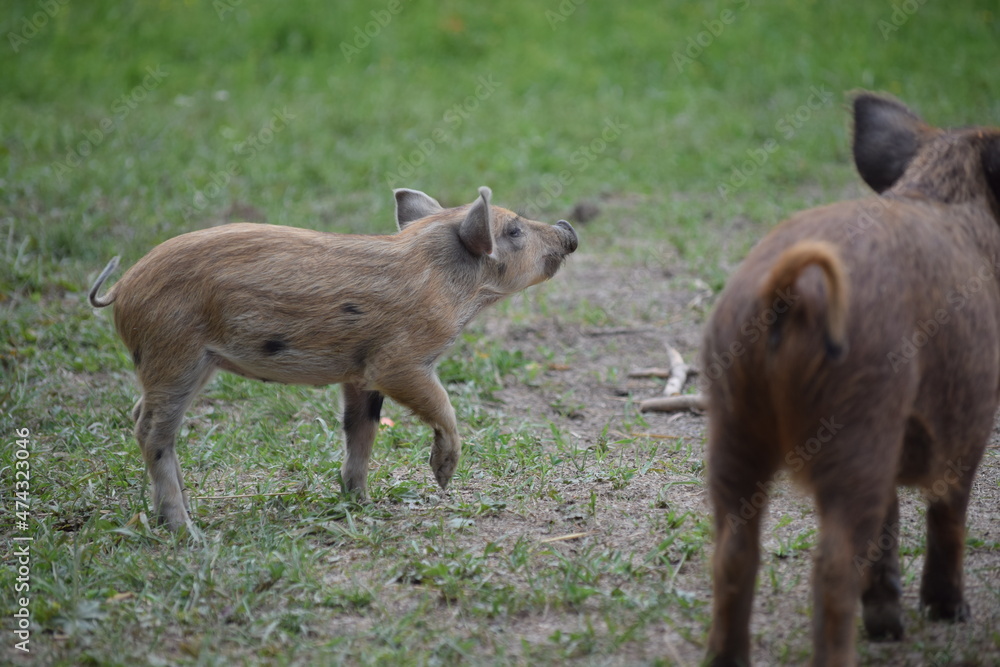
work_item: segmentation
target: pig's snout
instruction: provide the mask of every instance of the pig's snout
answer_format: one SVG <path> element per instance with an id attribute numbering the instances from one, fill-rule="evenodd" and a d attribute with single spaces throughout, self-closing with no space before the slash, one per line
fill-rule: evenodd
<path id="1" fill-rule="evenodd" d="M 565 244 L 567 253 L 572 253 L 578 248 L 578 238 L 574 229 L 568 221 L 564 220 L 559 220 L 555 225 L 558 229 L 560 234 L 562 237 Z"/>

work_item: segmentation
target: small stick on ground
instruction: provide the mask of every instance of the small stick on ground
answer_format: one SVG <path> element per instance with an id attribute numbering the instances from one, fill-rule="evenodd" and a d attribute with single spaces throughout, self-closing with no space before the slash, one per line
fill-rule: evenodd
<path id="1" fill-rule="evenodd" d="M 667 412 L 684 410 L 699 411 L 705 410 L 706 402 L 702 394 L 690 395 L 680 395 L 684 385 L 690 375 L 696 374 L 697 370 L 685 363 L 680 353 L 667 343 L 667 357 L 670 365 L 668 369 L 654 368 L 643 369 L 630 372 L 629 377 L 665 377 L 666 381 L 662 397 L 640 401 L 640 412 L 657 411 Z"/>
<path id="2" fill-rule="evenodd" d="M 549 543 L 573 540 L 589 536 L 595 534 L 593 530 L 588 532 L 580 532 L 542 539 L 539 543 Z"/>
<path id="3" fill-rule="evenodd" d="M 661 378 L 666 378 L 670 376 L 671 369 L 659 367 L 650 367 L 648 368 L 642 368 L 633 370 L 628 373 L 626 377 L 633 378 L 646 378 L 650 377 Z"/>
<path id="4" fill-rule="evenodd" d="M 669 367 L 651 367 L 632 370 L 628 374 L 628 378 L 646 378 L 651 377 L 668 379 L 663 394 L 668 395 L 678 394 L 687 378 L 698 373 L 698 369 L 694 366 L 689 365 L 684 362 L 683 358 L 673 347 L 666 344 Z"/>
<path id="5" fill-rule="evenodd" d="M 684 395 L 662 397 L 644 400 L 640 402 L 639 407 L 641 412 L 657 411 L 666 412 L 685 410 L 698 411 L 704 411 L 707 407 L 707 402 L 702 394 L 690 394 Z"/>
<path id="6" fill-rule="evenodd" d="M 689 368 L 678 351 L 670 345 L 667 345 L 667 355 L 669 363 L 670 372 L 663 392 L 664 396 L 672 396 L 680 393 L 687 379 L 689 372 Z"/>

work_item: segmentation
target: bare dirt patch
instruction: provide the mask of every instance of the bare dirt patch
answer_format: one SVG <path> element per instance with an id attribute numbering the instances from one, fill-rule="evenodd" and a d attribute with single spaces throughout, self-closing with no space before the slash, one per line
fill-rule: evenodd
<path id="1" fill-rule="evenodd" d="M 666 514 L 689 513 L 707 522 L 711 517 L 702 481 L 706 421 L 692 413 L 638 415 L 637 402 L 661 392 L 662 380 L 626 378 L 629 369 L 665 364 L 665 341 L 677 348 L 689 363 L 697 363 L 702 327 L 712 303 L 712 293 L 702 282 L 656 263 L 618 266 L 598 254 L 576 253 L 544 293 L 556 313 L 586 308 L 594 312 L 592 326 L 563 322 L 559 316 L 541 315 L 516 323 L 495 310 L 482 316 L 479 324 L 485 332 L 547 367 L 534 384 L 509 383 L 498 395 L 505 412 L 528 423 L 553 423 L 577 437 L 580 446 L 596 446 L 610 440 L 605 474 L 580 485 L 567 484 L 559 501 L 539 502 L 480 521 L 477 539 L 500 540 L 527 533 L 541 538 L 583 532 L 589 535 L 564 543 L 569 551 L 598 546 L 636 554 L 656 551 Z M 1000 538 L 1000 460 L 997 431 L 984 459 L 969 509 L 965 589 L 974 614 L 971 622 L 956 624 L 927 622 L 918 612 L 918 591 L 924 545 L 923 502 L 915 491 L 901 491 L 902 546 L 906 638 L 898 643 L 872 643 L 859 632 L 862 665 L 1000 664 L 1000 604 L 1000 563 L 996 546 Z M 816 523 L 811 500 L 784 479 L 773 493 L 763 535 L 763 556 L 752 622 L 755 664 L 796 664 L 807 660 L 810 650 L 811 569 Z M 612 664 L 636 664 L 664 658 L 684 664 L 699 664 L 705 628 L 664 618 L 644 642 L 628 644 Z M 677 572 L 664 572 L 671 585 L 710 605 L 710 546 L 683 562 L 670 555 Z M 525 623 L 505 626 L 507 636 L 550 636 L 554 627 L 575 627 L 571 612 L 553 612 Z M 621 484 L 613 480 L 615 462 L 640 460 L 659 441 L 667 466 L 656 465 Z M 596 501 L 595 514 L 573 511 Z M 457 493 L 477 493 L 475 480 Z M 618 439 L 633 439 L 615 452 Z"/>

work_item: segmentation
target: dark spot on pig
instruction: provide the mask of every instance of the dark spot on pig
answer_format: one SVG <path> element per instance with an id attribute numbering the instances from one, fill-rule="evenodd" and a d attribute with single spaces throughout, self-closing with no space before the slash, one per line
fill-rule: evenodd
<path id="1" fill-rule="evenodd" d="M 155 461 L 159 461 L 162 458 L 163 454 L 163 450 L 161 449 L 156 451 Z"/>
<path id="2" fill-rule="evenodd" d="M 833 341 L 828 335 L 824 337 L 825 353 L 830 360 L 835 362 L 843 360 L 846 354 L 846 345 Z"/>
<path id="3" fill-rule="evenodd" d="M 378 422 L 379 420 L 384 400 L 384 395 L 377 391 L 365 391 L 362 396 L 363 400 L 363 405 L 359 404 L 353 404 L 346 409 L 343 418 L 343 428 L 345 432 L 350 433 L 355 431 L 366 422 Z"/>
<path id="4" fill-rule="evenodd" d="M 342 426 L 344 432 L 350 434 L 357 428 L 357 415 L 352 410 L 345 410 L 343 417 Z"/>
<path id="5" fill-rule="evenodd" d="M 288 347 L 287 343 L 279 339 L 269 339 L 264 342 L 263 347 L 265 354 L 271 355 L 275 355 L 283 351 Z"/>
<path id="6" fill-rule="evenodd" d="M 351 303 L 347 303 L 342 306 L 342 311 L 347 314 L 354 315 L 361 315 L 364 313 L 359 306 Z"/>
<path id="7" fill-rule="evenodd" d="M 369 411 L 368 416 L 369 420 L 379 422 L 381 410 L 384 400 L 384 396 L 378 392 L 370 392 L 368 399 L 368 407 Z"/>
<path id="8" fill-rule="evenodd" d="M 132 359 L 134 367 L 139 368 L 141 361 L 141 352 L 139 348 L 136 348 L 132 353 Z"/>

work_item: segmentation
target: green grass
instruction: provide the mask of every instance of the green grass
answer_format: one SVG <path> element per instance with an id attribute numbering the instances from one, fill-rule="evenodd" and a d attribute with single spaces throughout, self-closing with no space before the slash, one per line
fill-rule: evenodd
<path id="1" fill-rule="evenodd" d="M 581 200 L 600 202 L 605 214 L 581 228 L 581 250 L 618 265 L 674 264 L 679 274 L 717 290 L 752 243 L 791 210 L 855 193 L 844 93 L 862 87 L 895 93 L 935 124 L 1000 123 L 1000 83 L 994 71 L 1000 16 L 987 2 L 927 3 L 884 37 L 894 6 L 887 2 L 533 3 L 405 2 L 364 46 L 356 37 L 392 3 L 105 1 L 60 3 L 12 0 L 0 12 L 0 432 L 3 436 L 0 533 L 13 549 L 15 429 L 30 429 L 33 647 L 38 664 L 538 664 L 649 661 L 643 647 L 669 633 L 697 654 L 708 626 L 708 599 L 685 588 L 704 568 L 711 537 L 707 515 L 672 507 L 677 490 L 701 484 L 700 443 L 604 433 L 588 446 L 566 424 L 526 419 L 498 398 L 513 383 L 545 388 L 545 367 L 587 353 L 543 348 L 516 353 L 474 324 L 440 366 L 462 426 L 466 449 L 450 496 L 440 493 L 427 466 L 428 430 L 396 405 L 385 406 L 396 425 L 380 432 L 369 484 L 374 503 L 361 507 L 340 496 L 339 391 L 278 387 L 221 376 L 193 406 L 178 447 L 203 540 L 176 537 L 148 525 L 148 490 L 128 415 L 135 396 L 128 358 L 106 317 L 83 304 L 90 281 L 113 254 L 128 265 L 170 236 L 240 217 L 338 232 L 390 233 L 394 228 L 390 187 L 419 187 L 450 205 L 472 201 L 478 185 L 491 185 L 497 202 L 554 221 Z M 586 299 L 557 307 L 546 285 L 498 308 L 516 326 L 544 320 L 584 329 L 615 326 L 607 309 Z M 643 535 L 648 548 L 586 536 L 566 541 L 544 540 L 609 525 Z M 571 423 L 581 404 L 571 391 L 545 395 L 553 412 Z M 11 626 L 15 569 L 0 568 L 5 636 Z M 637 494 L 643 516 L 609 516 L 605 506 Z M 806 552 L 816 537 L 805 531 L 779 546 L 783 554 Z M 774 649 L 775 661 L 801 661 L 801 637 Z M 709 43 L 680 69 L 674 58 L 698 38 Z M 735 18 L 714 35 L 709 26 L 726 10 Z M 623 403 L 624 424 L 643 426 L 631 405 Z"/>

